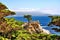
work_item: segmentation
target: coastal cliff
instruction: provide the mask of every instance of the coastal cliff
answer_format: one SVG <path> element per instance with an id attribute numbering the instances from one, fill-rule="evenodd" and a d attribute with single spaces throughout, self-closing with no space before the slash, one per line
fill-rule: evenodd
<path id="1" fill-rule="evenodd" d="M 60 16 L 48 16 L 51 18 L 51 22 L 47 25 L 49 26 L 52 25 L 53 27 L 53 25 L 57 26 L 57 27 L 55 28 L 51 28 L 54 30 L 58 32 L 60 32 L 60 22 Z M 58 27 L 59 27 L 59 28 L 57 28 Z"/>
<path id="2" fill-rule="evenodd" d="M 0 3 L 0 40 L 59 40 L 60 38 L 60 36 L 50 34 L 50 32 L 49 31 L 44 29 L 40 26 L 39 22 L 34 21 L 30 22 L 31 18 L 30 17 L 32 16 L 28 15 L 24 17 L 28 19 L 28 23 L 25 23 L 21 21 L 18 21 L 13 18 L 6 18 L 6 16 L 13 15 L 15 14 L 15 12 L 10 11 L 4 4 Z M 6 9 L 7 9 L 7 10 L 6 11 Z M 28 24 L 29 24 L 29 25 L 28 26 Z M 30 35 L 30 33 L 31 33 L 31 34 Z M 44 33 L 44 34 L 43 35 L 43 33 Z"/>
<path id="3" fill-rule="evenodd" d="M 47 25 L 49 26 L 53 24 L 53 25 L 60 26 L 60 16 L 48 16 L 51 18 L 51 22 Z"/>
<path id="4" fill-rule="evenodd" d="M 29 26 L 28 23 L 25 23 L 21 26 L 25 27 L 23 28 L 27 30 L 32 34 L 33 33 L 42 33 L 47 34 L 51 34 L 48 30 L 41 28 L 43 27 L 39 25 L 41 24 L 37 21 L 33 21 L 29 23 Z"/>

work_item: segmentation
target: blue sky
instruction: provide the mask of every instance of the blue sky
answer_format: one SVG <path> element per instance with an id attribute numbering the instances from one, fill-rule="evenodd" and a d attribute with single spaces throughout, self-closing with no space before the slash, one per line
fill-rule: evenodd
<path id="1" fill-rule="evenodd" d="M 9 9 L 15 11 L 20 11 L 24 12 L 28 11 L 26 12 L 32 11 L 36 11 L 45 13 L 52 14 L 52 15 L 55 14 L 59 14 L 60 12 L 60 0 L 0 0 L 0 2 L 4 3 Z"/>

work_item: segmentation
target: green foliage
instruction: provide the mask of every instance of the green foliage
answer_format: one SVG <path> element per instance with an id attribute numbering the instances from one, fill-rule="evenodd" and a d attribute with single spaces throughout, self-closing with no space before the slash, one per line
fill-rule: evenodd
<path id="1" fill-rule="evenodd" d="M 1 12 L 5 13 L 9 13 L 11 11 L 7 10 L 3 9 L 5 10 L 1 10 Z"/>
<path id="2" fill-rule="evenodd" d="M 0 40 L 10 40 L 7 38 L 3 38 L 5 37 L 0 36 Z"/>
<path id="3" fill-rule="evenodd" d="M 49 16 L 51 19 L 51 21 L 48 25 L 50 26 L 52 24 L 56 26 L 60 26 L 60 16 Z"/>
<path id="4" fill-rule="evenodd" d="M 47 34 L 42 34 L 42 33 L 37 34 L 37 33 L 31 34 L 26 30 L 22 26 L 22 25 L 25 22 L 17 21 L 14 18 L 5 18 L 5 16 L 11 15 L 10 14 L 15 14 L 15 12 L 11 12 L 10 10 L 6 10 L 7 8 L 4 4 L 0 3 L 0 18 L 1 20 L 0 20 L 1 22 L 0 22 L 0 40 L 59 40 L 60 36 L 57 36 L 57 35 L 52 35 L 50 34 L 50 35 L 47 35 Z M 31 15 L 24 15 L 24 17 L 28 19 L 28 21 L 32 20 Z M 2 18 L 2 19 L 1 18 Z M 4 20 L 4 21 L 3 21 Z"/>
<path id="5" fill-rule="evenodd" d="M 50 21 L 55 22 L 60 20 L 60 16 L 48 16 L 53 19 Z"/>
<path id="6" fill-rule="evenodd" d="M 15 12 L 10 11 L 4 4 L 0 3 L 0 19 L 5 19 L 3 18 L 10 15 L 15 15 Z M 0 20 L 2 21 L 4 20 Z"/>
<path id="7" fill-rule="evenodd" d="M 8 9 L 5 5 L 0 2 L 0 10 L 7 9 Z"/>
<path id="8" fill-rule="evenodd" d="M 27 39 L 32 40 L 57 40 L 55 39 L 59 40 L 57 38 L 57 35 L 53 35 L 41 34 L 28 34 L 24 33 L 26 34 L 23 33 L 21 34 L 19 34 L 16 38 L 16 40 L 29 40 Z"/>
<path id="9" fill-rule="evenodd" d="M 21 26 L 24 23 L 20 21 L 16 21 L 14 18 L 5 18 L 5 19 L 8 25 L 12 25 L 10 27 L 12 27 L 14 30 L 11 30 L 10 32 L 7 32 L 7 34 L 4 34 L 4 35 L 0 34 L 0 38 L 1 40 L 9 40 L 10 39 L 10 40 L 56 40 L 57 39 L 58 40 L 59 37 L 60 37 L 60 36 L 57 36 L 57 35 L 52 35 L 52 34 L 48 35 L 47 34 L 42 34 L 42 33 L 38 34 L 37 33 L 31 34 Z M 17 29 L 14 28 L 21 28 L 17 30 Z M 9 26 L 8 26 L 9 27 Z M 9 29 L 9 28 L 8 29 Z M 5 31 L 6 32 L 6 31 Z M 2 35 L 2 36 L 1 35 Z"/>
<path id="10" fill-rule="evenodd" d="M 15 20 L 14 18 L 5 18 L 5 20 L 6 20 L 8 25 L 11 25 L 12 29 L 13 28 L 19 27 L 18 28 L 25 22 Z"/>
<path id="11" fill-rule="evenodd" d="M 38 34 L 37 33 L 31 34 L 21 26 L 25 22 L 17 21 L 14 18 L 5 18 L 5 20 L 8 25 L 12 25 L 10 27 L 13 28 L 11 29 L 9 28 L 9 26 L 6 27 L 7 30 L 7 27 L 8 27 L 8 29 L 10 29 L 10 32 L 6 32 L 6 31 L 8 31 L 8 30 L 5 31 L 6 32 L 6 34 L 3 34 L 4 35 L 0 34 L 0 38 L 1 40 L 9 40 L 10 39 L 10 40 L 56 40 L 57 39 L 58 40 L 59 37 L 60 37 L 60 36 L 57 36 L 57 35 L 52 35 L 52 34 L 48 35 L 47 34 L 42 34 L 42 33 Z M 19 29 L 16 29 L 16 28 L 19 28 Z M 12 29 L 14 29 L 12 30 Z M 1 27 L 1 26 L 0 26 Z"/>
<path id="12" fill-rule="evenodd" d="M 24 15 L 24 19 L 25 17 L 28 21 L 29 23 L 32 19 L 32 16 L 30 15 Z"/>

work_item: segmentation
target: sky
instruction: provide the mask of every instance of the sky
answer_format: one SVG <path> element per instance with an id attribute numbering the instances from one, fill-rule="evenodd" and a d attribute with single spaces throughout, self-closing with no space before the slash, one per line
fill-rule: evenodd
<path id="1" fill-rule="evenodd" d="M 34 11 L 37 12 L 35 11 L 40 12 L 50 14 L 54 15 L 58 15 L 56 14 L 60 15 L 60 0 L 0 0 L 0 2 L 1 2 L 7 6 L 10 10 L 18 12 L 30 12 Z"/>

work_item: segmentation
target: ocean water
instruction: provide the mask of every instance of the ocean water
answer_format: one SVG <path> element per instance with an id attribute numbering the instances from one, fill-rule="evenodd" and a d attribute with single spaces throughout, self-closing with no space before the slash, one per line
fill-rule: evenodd
<path id="1" fill-rule="evenodd" d="M 48 30 L 53 34 L 60 35 L 60 32 L 57 32 L 54 30 L 51 29 L 55 27 L 56 29 L 57 27 L 58 26 L 53 26 L 51 27 L 47 26 L 48 24 L 51 20 L 52 19 L 47 16 L 32 16 L 32 20 L 35 21 L 39 21 L 40 25 L 45 29 Z M 17 20 L 20 21 L 27 22 L 27 19 L 22 16 L 21 17 L 17 16 L 18 17 L 13 17 Z"/>
<path id="2" fill-rule="evenodd" d="M 51 20 L 52 19 L 47 16 L 32 16 L 32 21 L 40 21 L 38 22 L 42 25 L 40 26 L 47 26 L 48 24 Z M 26 18 L 22 17 L 13 17 L 17 20 L 18 20 L 26 22 L 28 21 Z"/>

